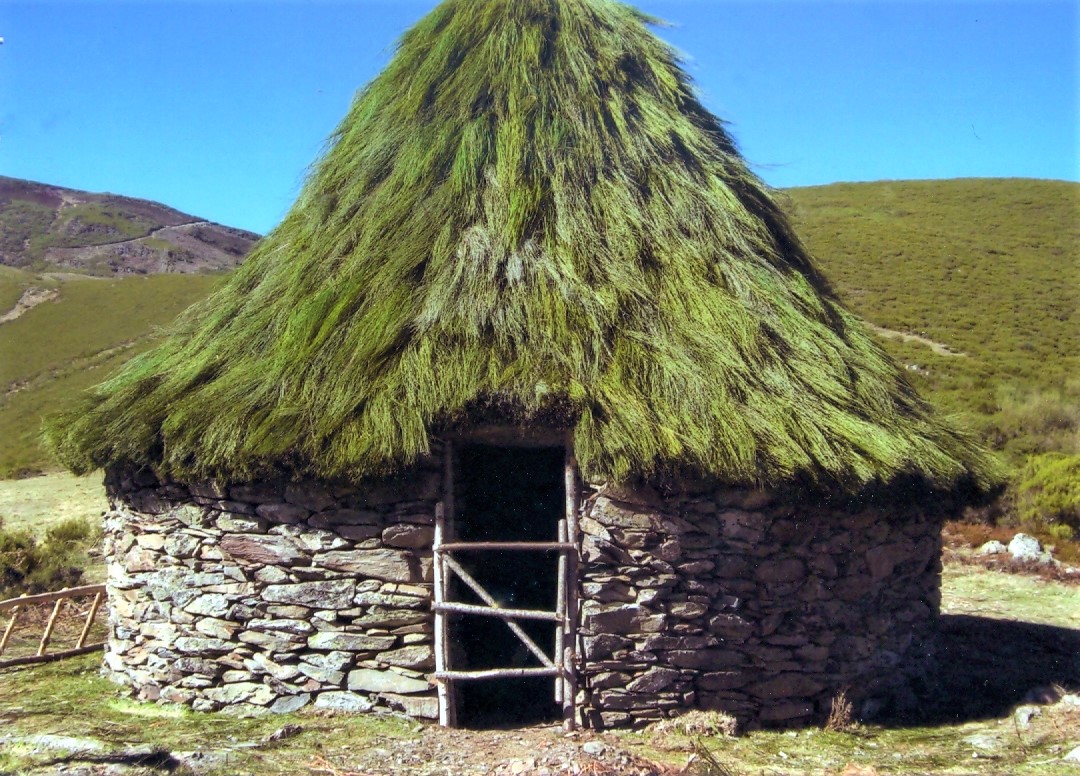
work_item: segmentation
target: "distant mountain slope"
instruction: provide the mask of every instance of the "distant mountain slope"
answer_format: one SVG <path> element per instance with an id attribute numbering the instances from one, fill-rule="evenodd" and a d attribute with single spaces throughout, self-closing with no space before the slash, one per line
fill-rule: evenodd
<path id="1" fill-rule="evenodd" d="M 110 194 L 97 194 L 0 176 L 0 264 L 37 271 L 64 271 L 100 276 L 167 273 L 196 273 L 230 269 L 238 266 L 260 235 L 196 218 L 155 202 Z"/>

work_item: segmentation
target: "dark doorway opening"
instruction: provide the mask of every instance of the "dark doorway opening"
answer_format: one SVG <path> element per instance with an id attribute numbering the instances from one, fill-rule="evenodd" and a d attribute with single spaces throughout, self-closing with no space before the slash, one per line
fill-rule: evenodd
<path id="1" fill-rule="evenodd" d="M 556 541 L 565 508 L 564 453 L 563 447 L 500 447 L 484 445 L 458 446 L 455 464 L 455 542 L 510 541 Z M 554 679 L 550 677 L 523 677 L 466 681 L 456 684 L 457 724 L 470 728 L 488 728 L 552 722 L 561 718 L 561 707 L 554 702 Z M 558 571 L 557 552 L 486 551 L 459 554 L 459 560 L 502 607 L 554 611 L 556 607 Z M 457 614 L 450 625 L 451 662 L 455 669 L 466 670 L 536 666 L 540 663 L 500 618 Z M 554 655 L 555 627 L 551 622 L 520 620 L 516 621 L 547 655 Z M 451 590 L 455 600 L 480 605 L 484 604 L 466 585 L 457 581 Z"/>

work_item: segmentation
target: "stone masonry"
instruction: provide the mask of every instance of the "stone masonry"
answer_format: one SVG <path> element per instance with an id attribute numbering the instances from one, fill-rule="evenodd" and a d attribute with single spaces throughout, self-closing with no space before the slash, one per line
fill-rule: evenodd
<path id="1" fill-rule="evenodd" d="M 117 682 L 133 686 L 140 698 L 190 704 L 196 709 L 259 708 L 285 713 L 305 706 L 342 711 L 398 710 L 423 719 L 439 716 L 434 686 L 425 676 L 434 669 L 431 551 L 435 505 L 442 489 L 438 463 L 433 463 L 404 481 L 362 490 L 283 481 L 225 487 L 158 482 L 150 472 L 108 473 L 105 483 L 114 507 L 104 520 L 111 625 L 105 668 Z"/>
<path id="2" fill-rule="evenodd" d="M 822 720 L 841 688 L 866 712 L 904 694 L 905 683 L 926 661 L 939 605 L 941 520 L 911 505 L 856 511 L 786 501 L 759 491 L 683 486 L 662 496 L 648 488 L 584 487 L 580 518 L 578 705 L 580 721 L 593 728 L 639 726 L 695 707 L 725 711 L 752 725 L 793 725 Z M 149 471 L 108 473 L 106 483 L 114 507 L 105 520 L 111 631 L 105 670 L 144 699 L 185 703 L 202 710 L 258 708 L 281 712 L 307 707 L 356 712 L 394 710 L 425 719 L 438 717 L 433 671 L 432 558 L 433 518 L 442 487 L 440 462 L 434 457 L 406 478 L 363 488 L 282 481 L 224 486 L 160 482 Z"/>
<path id="3" fill-rule="evenodd" d="M 907 680 L 925 668 L 940 603 L 940 519 L 901 505 L 855 512 L 780 502 L 764 492 L 706 488 L 660 498 L 654 491 L 601 488 L 590 493 L 582 509 L 581 634 L 583 656 L 578 706 L 591 727 L 641 725 L 690 707 L 725 711 L 752 725 L 789 725 L 824 720 L 835 695 L 842 689 L 869 714 L 882 704 L 904 699 Z"/>

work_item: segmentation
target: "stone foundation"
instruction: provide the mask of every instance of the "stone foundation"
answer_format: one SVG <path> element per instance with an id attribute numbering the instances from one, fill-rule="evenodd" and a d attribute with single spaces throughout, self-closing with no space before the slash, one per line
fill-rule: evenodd
<path id="1" fill-rule="evenodd" d="M 590 727 L 640 726 L 694 707 L 727 711 L 750 725 L 791 725 L 821 720 L 841 688 L 865 711 L 902 692 L 906 679 L 924 662 L 939 607 L 941 520 L 909 505 L 857 512 L 781 502 L 761 492 L 702 489 L 662 497 L 651 491 L 585 487 L 581 509 L 579 684 L 579 718 Z M 350 711 L 393 710 L 428 719 L 439 716 L 433 680 L 432 524 L 442 485 L 440 464 L 434 458 L 408 478 L 363 489 L 284 481 L 223 487 L 159 482 L 150 472 L 110 473 L 105 482 L 115 508 L 105 517 L 111 632 L 105 670 L 144 699 L 185 703 L 203 711 L 229 708 L 291 711 L 305 706 Z"/>
<path id="2" fill-rule="evenodd" d="M 318 708 L 348 711 L 395 710 L 426 719 L 439 716 L 434 686 L 425 676 L 434 669 L 431 599 L 433 515 L 442 485 L 438 463 L 434 463 L 405 482 L 385 484 L 363 491 L 284 482 L 224 487 L 159 483 L 149 472 L 108 474 L 105 484 L 115 507 L 104 519 L 111 627 L 105 668 L 117 682 L 133 686 L 140 698 L 190 704 L 200 710 L 259 708 L 283 713 L 311 704 Z"/>
<path id="3" fill-rule="evenodd" d="M 915 508 L 892 505 L 889 512 L 870 509 L 855 513 L 820 507 L 778 503 L 762 492 L 716 490 L 663 498 L 649 491 L 593 490 L 583 507 L 581 584 L 582 692 L 578 700 L 582 715 L 592 727 L 641 725 L 690 707 L 725 711 L 751 724 L 788 725 L 824 720 L 835 694 L 843 688 L 866 714 L 904 694 L 906 679 L 924 667 L 940 603 L 940 518 L 925 515 Z"/>

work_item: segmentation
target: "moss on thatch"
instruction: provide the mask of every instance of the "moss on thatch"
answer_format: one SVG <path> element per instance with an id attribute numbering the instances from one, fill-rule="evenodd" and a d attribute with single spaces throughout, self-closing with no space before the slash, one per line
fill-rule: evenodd
<path id="1" fill-rule="evenodd" d="M 81 407 L 50 423 L 50 438 L 63 461 L 77 472 L 116 463 L 146 463 L 178 476 L 256 477 L 279 467 L 323 478 L 375 476 L 405 467 L 428 450 L 432 435 L 481 417 L 512 423 L 572 427 L 580 466 L 592 478 L 652 477 L 678 469 L 736 482 L 829 481 L 850 488 L 914 473 L 942 487 L 987 473 L 981 457 L 961 436 L 937 420 L 858 322 L 838 305 L 763 185 L 747 168 L 721 123 L 701 106 L 670 48 L 648 31 L 646 16 L 608 0 L 447 0 L 405 35 L 389 67 L 359 94 L 292 210 L 223 289 L 185 314 L 162 344 L 92 391 Z"/>

